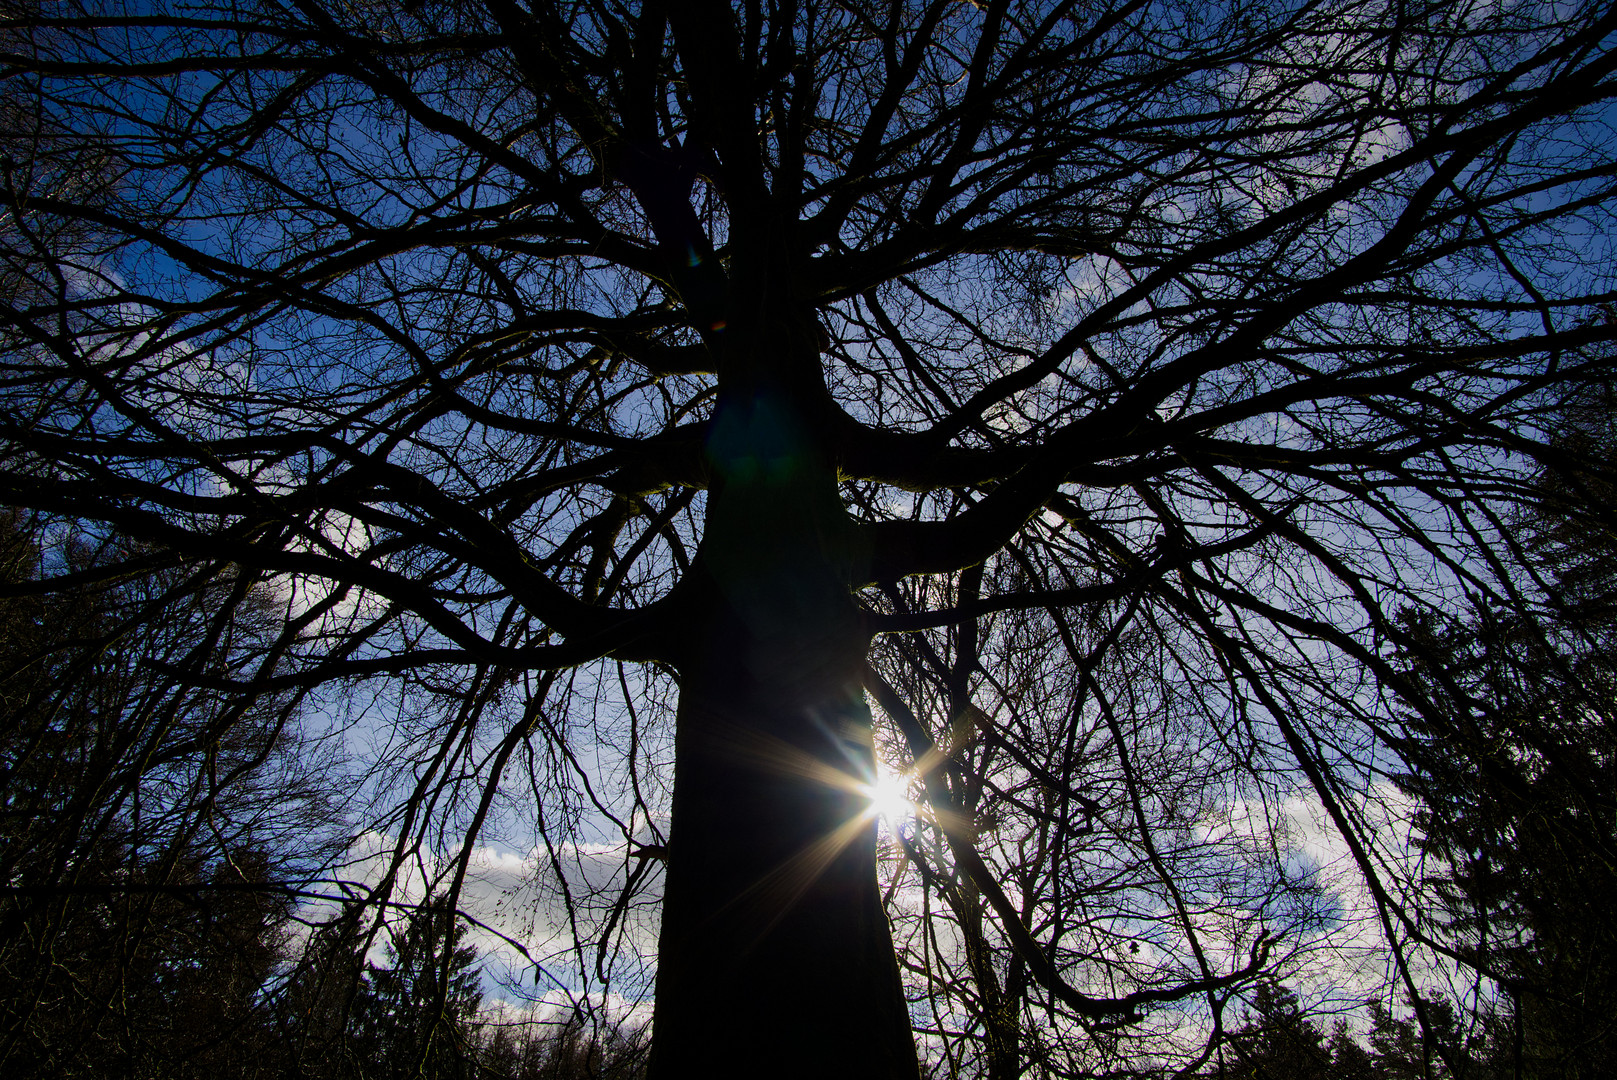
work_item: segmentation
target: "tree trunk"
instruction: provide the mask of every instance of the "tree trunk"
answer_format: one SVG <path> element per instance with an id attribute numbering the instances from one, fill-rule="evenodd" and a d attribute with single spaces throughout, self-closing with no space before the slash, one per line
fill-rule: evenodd
<path id="1" fill-rule="evenodd" d="M 869 714 L 863 698 L 861 668 L 867 643 L 850 586 L 855 534 L 837 498 L 836 480 L 782 398 L 760 395 L 722 403 L 709 444 L 715 472 L 702 548 L 685 584 L 691 616 L 681 662 L 673 809 L 658 968 L 651 1075 L 656 1080 L 717 1076 L 916 1077 L 914 1041 L 876 880 L 875 825 L 864 786 L 875 776 Z"/>

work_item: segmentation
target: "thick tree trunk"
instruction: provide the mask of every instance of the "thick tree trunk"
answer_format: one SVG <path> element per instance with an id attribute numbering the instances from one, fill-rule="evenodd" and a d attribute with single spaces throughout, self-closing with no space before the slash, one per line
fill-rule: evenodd
<path id="1" fill-rule="evenodd" d="M 849 584 L 853 532 L 836 497 L 835 480 L 783 407 L 751 399 L 721 407 L 711 446 L 716 475 L 701 553 L 684 586 L 692 615 L 682 659 L 673 809 L 658 970 L 651 1074 L 654 1080 L 735 1076 L 916 1077 L 914 1042 L 876 879 L 875 826 L 863 786 L 873 778 L 873 753 L 860 676 L 866 644 Z"/>

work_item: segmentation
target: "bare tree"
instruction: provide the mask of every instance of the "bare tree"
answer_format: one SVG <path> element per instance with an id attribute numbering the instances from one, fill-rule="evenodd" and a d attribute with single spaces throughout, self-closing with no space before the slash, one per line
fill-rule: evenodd
<path id="1" fill-rule="evenodd" d="M 0 520 L 0 573 L 10 595 L 0 606 L 0 1064 L 29 1075 L 159 1071 L 174 1075 L 245 1074 L 263 1063 L 261 994 L 277 960 L 299 883 L 320 874 L 331 854 L 329 814 L 336 803 L 310 774 L 320 763 L 299 732 L 300 692 L 245 698 L 188 683 L 174 673 L 221 674 L 256 661 L 281 630 L 276 611 L 237 574 L 200 579 L 128 544 L 62 530 L 47 538 L 9 515 Z"/>
<path id="2" fill-rule="evenodd" d="M 1528 609 L 1543 593 L 1500 524 L 1538 467 L 1573 466 L 1541 429 L 1558 387 L 1603 372 L 1614 327 L 1587 316 L 1611 295 L 1613 12 L 1607 4 L 1041 2 L 292 3 L 53 7 L 5 38 L 7 92 L 114 163 L 95 196 L 10 186 L 1 240 L 18 288 L 6 311 L 0 500 L 115 528 L 199 564 L 224 561 L 280 583 L 287 605 L 276 665 L 219 677 L 242 688 L 320 687 L 395 705 L 374 825 L 406 853 L 432 846 L 449 904 L 464 896 L 476 843 L 492 829 L 535 830 L 575 935 L 579 979 L 610 983 L 628 912 L 662 884 L 651 1074 L 665 1077 L 770 1067 L 794 1075 L 916 1075 L 912 1019 L 941 986 L 970 1006 L 991 1073 L 1027 1063 L 1070 1074 L 1152 1018 L 1217 1034 L 1224 1000 L 1277 956 L 1277 937 L 1309 918 L 1303 898 L 1270 923 L 1282 877 L 1242 885 L 1240 842 L 1207 833 L 1206 808 L 1305 788 L 1348 843 L 1391 939 L 1420 934 L 1392 891 L 1363 803 L 1399 717 L 1438 709 L 1389 653 L 1415 646 L 1397 612 L 1444 609 L 1465 593 Z M 927 810 L 901 847 L 921 900 L 879 888 L 870 689 Z M 617 873 L 582 880 L 580 835 L 603 821 L 622 836 Z M 883 897 L 935 939 L 901 975 Z"/>

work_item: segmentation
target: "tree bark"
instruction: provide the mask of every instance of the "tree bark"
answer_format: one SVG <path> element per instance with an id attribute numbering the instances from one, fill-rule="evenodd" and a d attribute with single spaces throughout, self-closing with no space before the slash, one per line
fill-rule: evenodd
<path id="1" fill-rule="evenodd" d="M 860 685 L 867 640 L 849 582 L 858 556 L 854 530 L 837 498 L 836 477 L 784 394 L 763 392 L 722 399 L 708 445 L 715 475 L 702 547 L 687 583 L 688 639 L 681 650 L 675 781 L 657 982 L 651 1073 L 654 1080 L 735 1075 L 917 1077 L 916 1056 L 891 938 L 877 887 L 874 820 L 865 786 L 875 777 L 870 718 Z"/>

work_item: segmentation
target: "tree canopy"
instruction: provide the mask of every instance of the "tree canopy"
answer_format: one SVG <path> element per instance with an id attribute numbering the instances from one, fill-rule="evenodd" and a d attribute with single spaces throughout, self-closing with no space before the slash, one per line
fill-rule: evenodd
<path id="1" fill-rule="evenodd" d="M 442 902 L 460 904 L 483 842 L 533 846 L 556 911 L 537 970 L 578 991 L 654 996 L 653 1077 L 741 1072 L 762 1059 L 789 1075 L 915 1076 L 917 1045 L 943 1068 L 1005 1076 L 1118 1068 L 1153 1036 L 1162 1068 L 1202 1068 L 1233 994 L 1348 919 L 1295 863 L 1279 828 L 1297 799 L 1316 809 L 1365 886 L 1365 911 L 1419 1009 L 1412 946 L 1442 947 L 1398 882 L 1406 853 L 1385 824 L 1408 730 L 1474 706 L 1411 674 L 1422 615 L 1541 609 L 1550 592 L 1513 523 L 1550 477 L 1610 477 L 1595 450 L 1555 436 L 1568 395 L 1609 375 L 1616 19 L 1608 3 L 989 1 L 204 3 L 8 5 L 0 41 L 1 223 L 0 498 L 46 528 L 70 524 L 139 542 L 93 567 L 56 566 L 7 590 L 32 595 L 150 570 L 241 583 L 222 611 L 267 590 L 281 602 L 277 627 L 224 666 L 171 668 L 176 683 L 232 695 L 310 694 L 373 750 L 361 821 L 393 854 L 370 900 L 385 907 L 413 854 L 430 848 Z M 884 829 L 869 808 L 879 769 L 899 775 L 921 808 Z"/>

